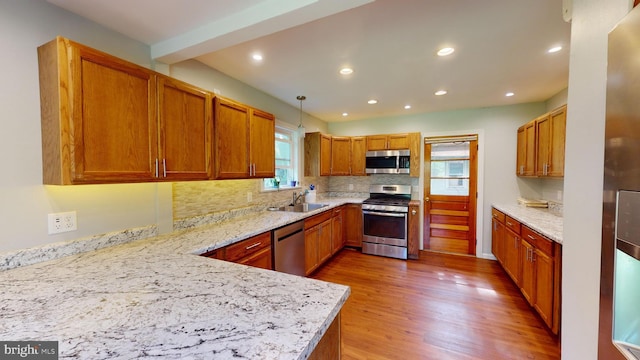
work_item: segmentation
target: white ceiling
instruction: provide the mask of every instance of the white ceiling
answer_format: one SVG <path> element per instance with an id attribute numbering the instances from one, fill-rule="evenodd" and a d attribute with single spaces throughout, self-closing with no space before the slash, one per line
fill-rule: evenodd
<path id="1" fill-rule="evenodd" d="M 151 54 L 157 60 L 171 64 L 192 58 L 297 107 L 296 95 L 305 95 L 304 111 L 326 121 L 344 121 L 385 116 L 504 105 L 545 100 L 566 87 L 568 82 L 570 24 L 562 20 L 562 0 L 226 0 L 46 0 L 151 46 Z M 437 57 L 435 52 L 442 46 L 455 46 L 456 52 L 448 57 Z M 350 76 L 339 75 L 338 70 L 347 64 L 356 71 Z M 546 50 L 555 45 L 563 45 L 563 51 L 549 55 Z M 259 51 L 265 59 L 259 65 L 249 55 Z M 447 96 L 435 96 L 434 92 L 440 89 L 448 90 Z M 371 97 L 380 101 L 375 105 L 366 104 Z M 406 104 L 413 106 L 409 111 L 402 108 Z M 511 90 L 516 96 L 504 97 Z"/>

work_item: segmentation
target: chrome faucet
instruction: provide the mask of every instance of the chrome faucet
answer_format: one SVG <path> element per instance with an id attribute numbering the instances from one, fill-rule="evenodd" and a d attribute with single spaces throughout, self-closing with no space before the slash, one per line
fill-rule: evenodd
<path id="1" fill-rule="evenodd" d="M 296 204 L 305 193 L 304 192 L 300 192 L 298 195 L 294 190 L 293 194 L 293 198 L 292 205 L 296 205 Z"/>

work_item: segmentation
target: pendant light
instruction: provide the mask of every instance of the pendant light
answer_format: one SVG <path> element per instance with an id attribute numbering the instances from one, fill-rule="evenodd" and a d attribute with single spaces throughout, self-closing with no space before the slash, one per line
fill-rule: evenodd
<path id="1" fill-rule="evenodd" d="M 299 124 L 297 130 L 298 134 L 300 138 L 304 138 L 305 137 L 305 133 L 306 131 L 302 123 L 302 103 L 306 98 L 306 96 L 302 95 L 300 95 L 295 98 L 300 102 L 299 120 Z"/>

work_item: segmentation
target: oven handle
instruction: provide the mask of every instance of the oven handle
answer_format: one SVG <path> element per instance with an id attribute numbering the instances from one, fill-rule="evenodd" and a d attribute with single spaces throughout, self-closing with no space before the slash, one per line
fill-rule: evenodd
<path id="1" fill-rule="evenodd" d="M 378 215 L 382 216 L 399 217 L 406 217 L 407 214 L 405 213 L 393 213 L 383 212 L 367 211 L 363 211 L 363 214 Z"/>

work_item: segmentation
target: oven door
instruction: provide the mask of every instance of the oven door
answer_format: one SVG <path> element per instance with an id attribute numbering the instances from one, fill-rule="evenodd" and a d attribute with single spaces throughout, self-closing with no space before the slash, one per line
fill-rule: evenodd
<path id="1" fill-rule="evenodd" d="M 407 213 L 383 212 L 367 210 L 363 212 L 363 241 L 365 242 L 407 247 Z"/>

